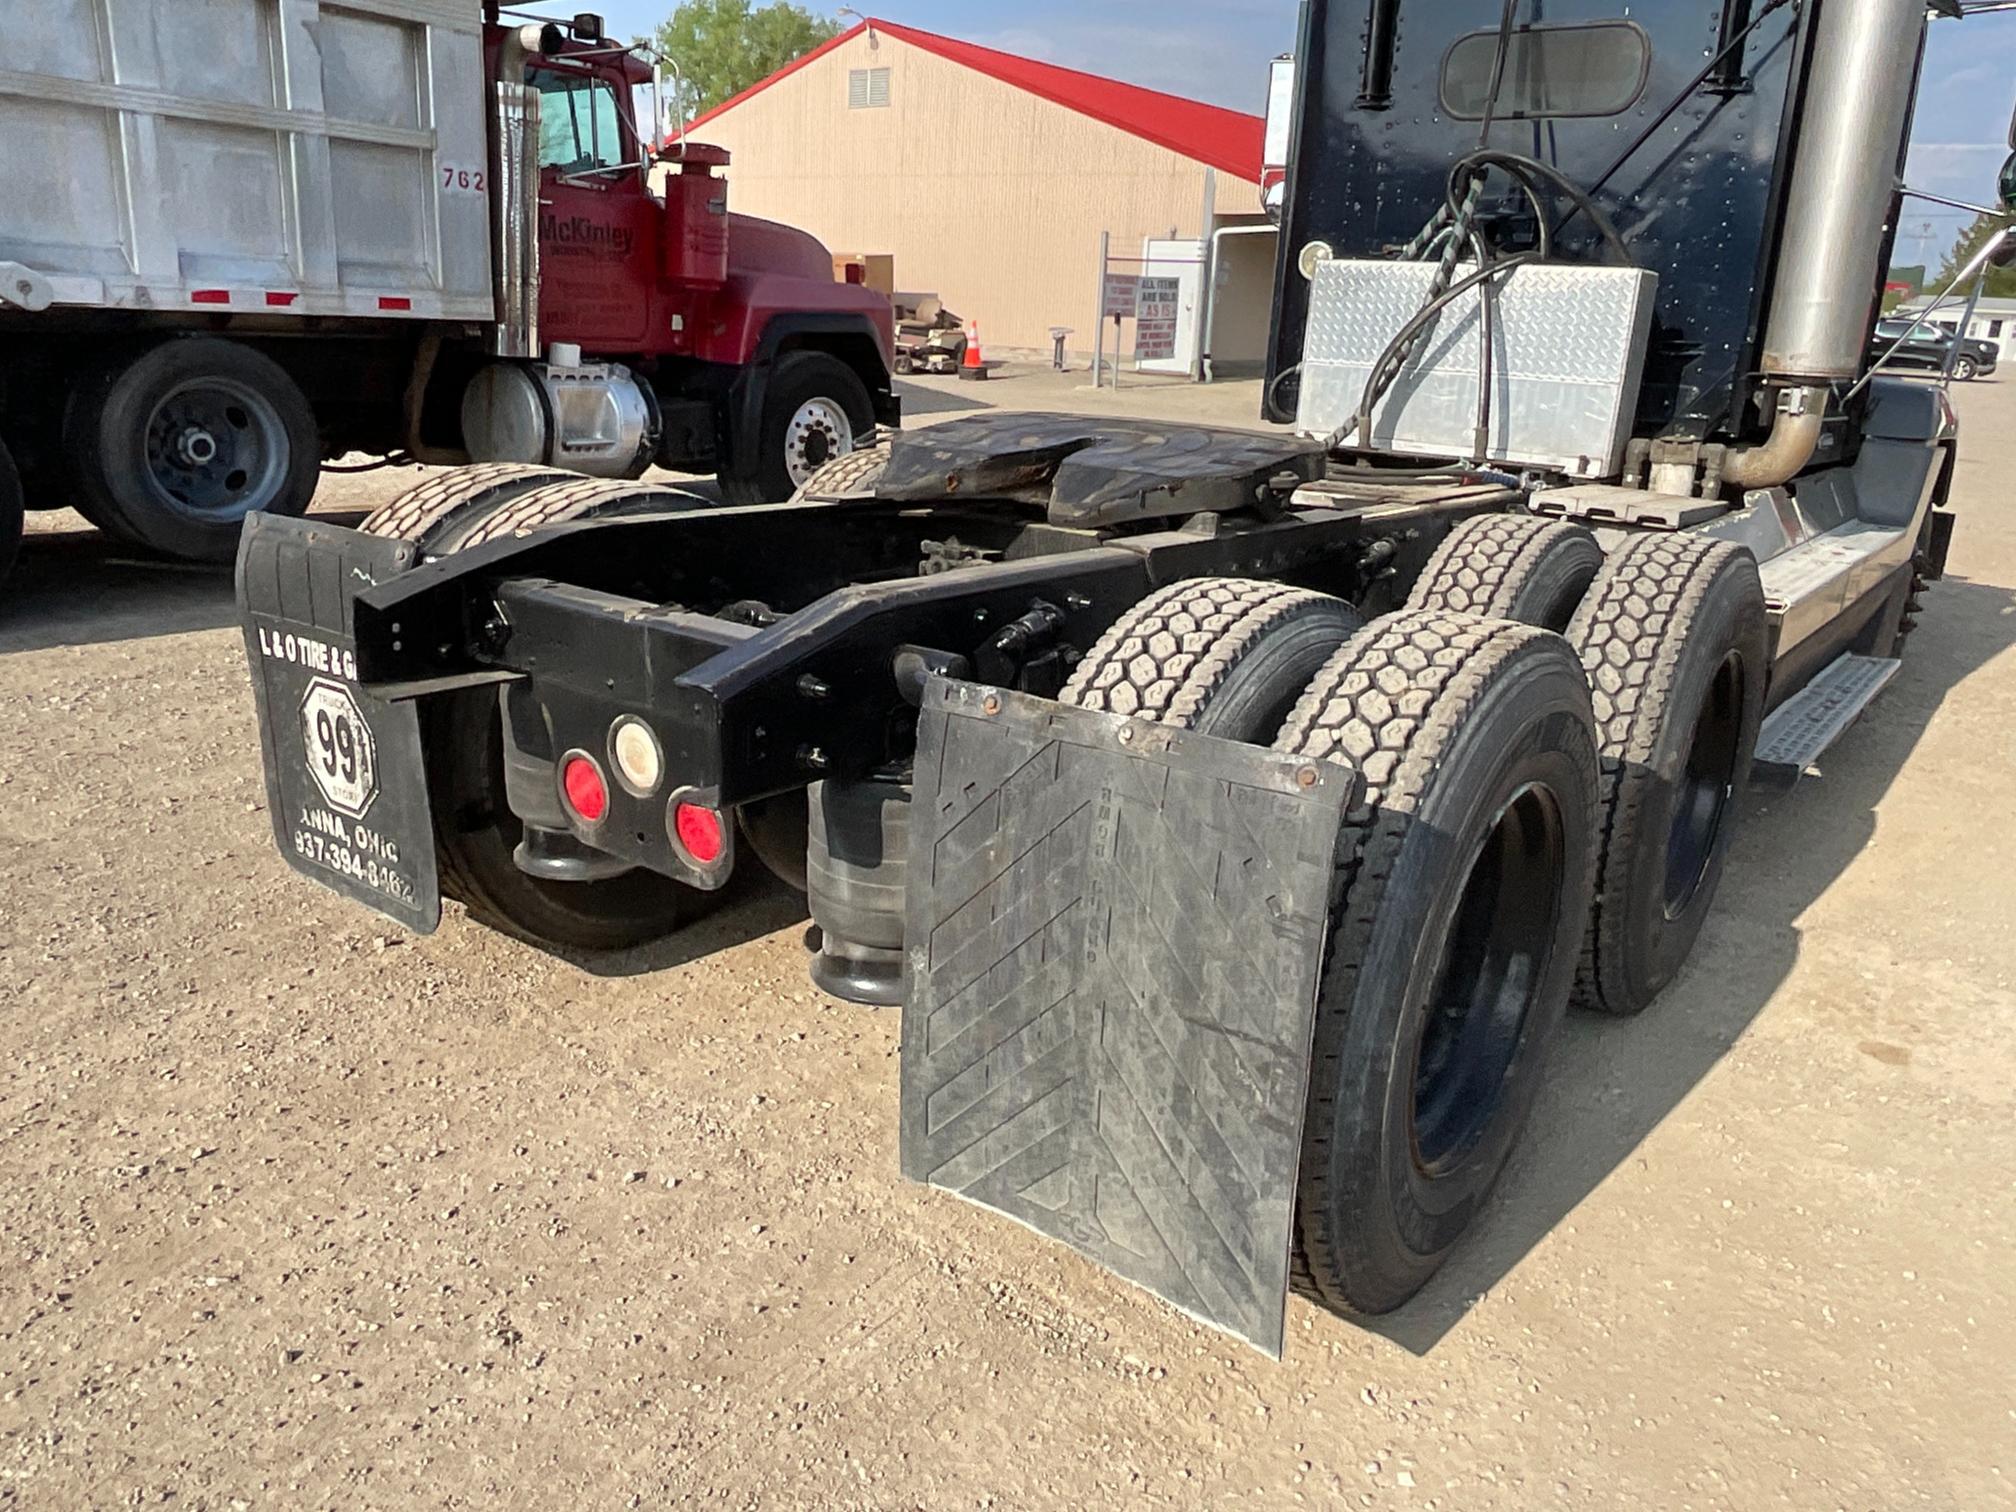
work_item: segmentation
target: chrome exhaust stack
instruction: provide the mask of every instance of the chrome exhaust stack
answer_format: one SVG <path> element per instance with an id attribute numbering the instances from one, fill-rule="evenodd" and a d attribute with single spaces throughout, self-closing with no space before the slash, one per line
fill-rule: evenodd
<path id="1" fill-rule="evenodd" d="M 1784 483 L 1809 463 L 1819 442 L 1829 385 L 1854 378 L 1862 364 L 1885 229 L 1892 209 L 1917 75 L 1915 64 L 1926 19 L 1924 0 L 1822 0 L 1815 30 L 1801 125 L 1765 335 L 1762 366 L 1767 384 L 1782 391 L 1769 438 L 1758 445 L 1731 450 L 1723 478 L 1747 489 Z"/>
<path id="2" fill-rule="evenodd" d="M 562 44 L 557 28 L 550 23 L 507 29 L 500 49 L 497 78 L 493 83 L 493 110 L 489 170 L 496 322 L 491 333 L 490 353 L 505 358 L 534 358 L 540 354 L 539 309 L 540 256 L 538 243 L 540 94 L 524 83 L 526 59 L 532 54 L 558 50 Z"/>

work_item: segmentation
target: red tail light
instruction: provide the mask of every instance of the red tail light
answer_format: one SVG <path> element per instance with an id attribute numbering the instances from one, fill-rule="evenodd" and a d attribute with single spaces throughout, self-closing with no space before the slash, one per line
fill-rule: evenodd
<path id="1" fill-rule="evenodd" d="M 687 802 L 680 802 L 675 805 L 673 829 L 679 843 L 693 860 L 703 866 L 711 866 L 720 860 L 725 850 L 725 830 L 722 817 L 717 811 Z"/>
<path id="2" fill-rule="evenodd" d="M 608 812 L 609 798 L 605 779 L 596 764 L 585 756 L 576 755 L 568 758 L 562 766 L 562 785 L 567 803 L 580 818 L 590 823 L 600 822 Z"/>

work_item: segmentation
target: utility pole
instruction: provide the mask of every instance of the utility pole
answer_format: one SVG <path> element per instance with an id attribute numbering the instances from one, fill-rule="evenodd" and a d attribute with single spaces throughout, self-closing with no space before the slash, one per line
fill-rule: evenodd
<path id="1" fill-rule="evenodd" d="M 1964 309 L 1960 317 L 1958 329 L 1948 346 L 1942 371 L 1942 383 L 1950 383 L 1962 339 L 1967 337 L 1978 305 L 1989 269 L 1989 264 L 1985 260 L 1973 283 Z"/>

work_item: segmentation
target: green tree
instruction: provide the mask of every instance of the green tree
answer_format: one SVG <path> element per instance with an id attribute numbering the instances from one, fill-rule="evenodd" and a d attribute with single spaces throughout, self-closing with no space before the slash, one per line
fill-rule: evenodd
<path id="1" fill-rule="evenodd" d="M 1980 215 L 1961 235 L 1936 276 L 1927 285 L 1929 292 L 1943 291 L 1993 233 L 2009 222 L 2008 218 L 2000 215 Z M 1999 268 L 1991 267 L 1982 290 L 1985 297 L 2016 298 L 2016 267 Z M 1969 291 L 1963 287 L 1955 292 L 1955 299 L 1964 299 Z"/>
<path id="2" fill-rule="evenodd" d="M 842 30 L 840 23 L 783 0 L 752 7 L 751 0 L 684 0 L 656 33 L 657 46 L 676 63 L 680 77 L 674 105 L 687 118 L 712 108 L 831 39 Z"/>

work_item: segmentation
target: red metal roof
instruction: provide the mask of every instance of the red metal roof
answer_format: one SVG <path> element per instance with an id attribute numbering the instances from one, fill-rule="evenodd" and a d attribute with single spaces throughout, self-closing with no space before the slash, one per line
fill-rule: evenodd
<path id="1" fill-rule="evenodd" d="M 1260 182 L 1265 126 L 1260 117 L 1013 55 L 881 20 L 870 20 L 855 26 L 689 123 L 690 133 L 871 28 L 1249 182 Z"/>

